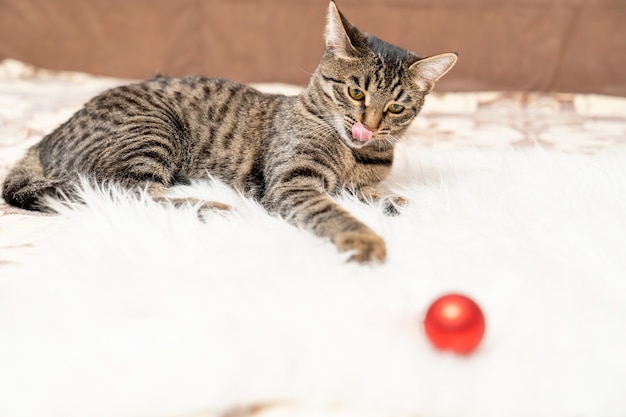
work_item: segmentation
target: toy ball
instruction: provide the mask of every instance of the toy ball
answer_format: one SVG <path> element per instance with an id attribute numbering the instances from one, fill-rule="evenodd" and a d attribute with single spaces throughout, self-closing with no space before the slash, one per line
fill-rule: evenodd
<path id="1" fill-rule="evenodd" d="M 456 294 L 447 294 L 434 301 L 428 310 L 423 322 L 426 335 L 435 347 L 440 350 L 465 355 L 474 351 L 480 343 L 485 331 L 485 318 L 479 306 L 472 300 L 464 295 Z"/>

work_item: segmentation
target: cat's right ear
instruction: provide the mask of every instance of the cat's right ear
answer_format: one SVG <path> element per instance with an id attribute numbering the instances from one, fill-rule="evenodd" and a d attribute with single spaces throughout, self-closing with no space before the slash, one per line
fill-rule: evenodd
<path id="1" fill-rule="evenodd" d="M 358 55 L 358 50 L 354 47 L 348 33 L 346 26 L 351 25 L 340 12 L 334 2 L 331 0 L 328 7 L 327 20 L 325 31 L 325 41 L 327 50 L 339 58 L 350 60 L 355 59 Z"/>
<path id="2" fill-rule="evenodd" d="M 454 53 L 445 53 L 418 60 L 418 61 L 409 68 L 413 72 L 414 78 L 419 87 L 425 91 L 429 91 L 433 88 L 435 83 L 453 67 L 457 61 L 458 54 Z"/>

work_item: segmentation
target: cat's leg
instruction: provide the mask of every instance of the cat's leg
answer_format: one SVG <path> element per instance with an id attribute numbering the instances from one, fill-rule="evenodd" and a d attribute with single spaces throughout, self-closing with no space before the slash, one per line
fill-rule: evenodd
<path id="1" fill-rule="evenodd" d="M 167 187 L 165 185 L 158 183 L 151 183 L 148 187 L 148 193 L 153 200 L 160 203 L 166 203 L 174 205 L 176 207 L 180 207 L 185 205 L 198 206 L 199 213 L 206 210 L 230 210 L 231 206 L 219 202 L 202 200 L 191 197 L 167 197 L 166 194 Z"/>
<path id="2" fill-rule="evenodd" d="M 309 178 L 311 182 L 308 187 L 302 183 L 307 180 L 303 177 L 301 181 L 290 184 L 279 183 L 267 191 L 262 200 L 262 205 L 270 212 L 278 214 L 291 223 L 309 230 L 319 236 L 329 238 L 341 252 L 349 251 L 353 252 L 351 259 L 361 263 L 372 262 L 383 262 L 386 257 L 386 246 L 383 239 L 331 199 L 317 181 Z"/>
<path id="3" fill-rule="evenodd" d="M 129 158 L 126 166 L 119 165 L 115 166 L 115 175 L 118 175 L 117 182 L 126 189 L 135 190 L 147 189 L 148 195 L 157 203 L 170 204 L 176 207 L 189 206 L 197 206 L 199 218 L 204 212 L 215 210 L 230 210 L 231 207 L 223 203 L 203 200 L 191 197 L 173 197 L 166 195 L 170 186 L 181 184 L 191 185 L 190 179 L 185 175 L 175 170 L 176 165 L 168 154 L 167 163 L 151 155 L 140 154 L 133 158 Z M 148 141 L 151 136 L 144 136 L 141 140 Z M 104 172 L 101 177 L 113 176 Z"/>
<path id="4" fill-rule="evenodd" d="M 376 203 L 382 200 L 383 211 L 386 215 L 395 216 L 400 214 L 400 208 L 407 206 L 407 201 L 403 197 L 397 196 L 382 196 L 378 189 L 373 186 L 364 186 L 352 191 L 354 192 L 352 193 L 361 201 L 368 204 Z"/>

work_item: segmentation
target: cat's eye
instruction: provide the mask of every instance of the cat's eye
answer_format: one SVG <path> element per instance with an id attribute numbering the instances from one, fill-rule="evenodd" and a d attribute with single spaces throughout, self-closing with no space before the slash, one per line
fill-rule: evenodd
<path id="1" fill-rule="evenodd" d="M 364 99 L 365 95 L 365 93 L 361 90 L 357 88 L 349 87 L 348 90 L 349 95 L 354 99 L 359 101 Z"/>
<path id="2" fill-rule="evenodd" d="M 394 103 L 388 106 L 387 110 L 391 113 L 397 114 L 402 112 L 405 109 L 404 106 Z"/>

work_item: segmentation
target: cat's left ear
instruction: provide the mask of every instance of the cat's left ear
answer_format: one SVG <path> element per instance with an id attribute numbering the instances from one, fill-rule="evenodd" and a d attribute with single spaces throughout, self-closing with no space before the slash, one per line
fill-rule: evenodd
<path id="1" fill-rule="evenodd" d="M 416 82 L 421 90 L 429 91 L 433 88 L 435 83 L 453 67 L 457 60 L 457 53 L 445 53 L 430 57 L 424 58 L 411 65 L 410 69 L 413 73 Z"/>
<path id="2" fill-rule="evenodd" d="M 347 31 L 353 31 L 352 27 L 338 9 L 333 0 L 331 0 L 329 4 L 327 15 L 327 22 L 325 30 L 325 37 L 326 49 L 330 51 L 337 57 L 348 60 L 354 59 L 358 54 L 357 50 L 354 46 Z"/>

